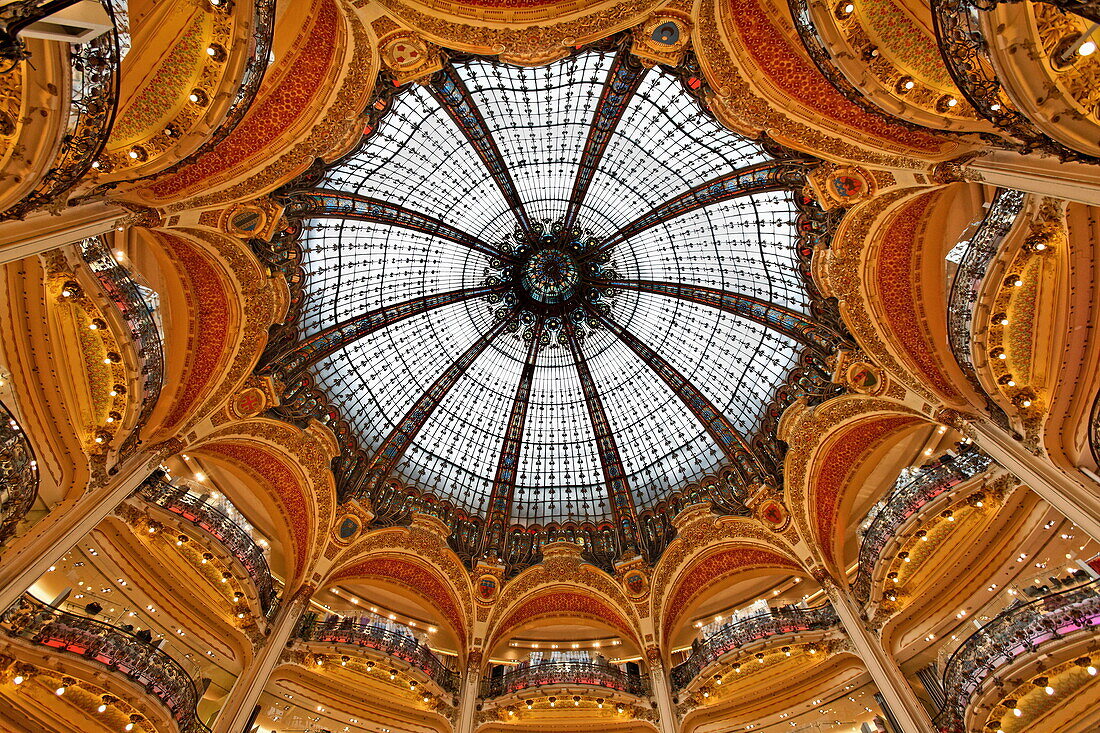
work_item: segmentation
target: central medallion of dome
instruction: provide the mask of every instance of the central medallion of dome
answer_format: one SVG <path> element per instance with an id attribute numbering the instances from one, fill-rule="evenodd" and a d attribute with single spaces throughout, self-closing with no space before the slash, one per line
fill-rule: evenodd
<path id="1" fill-rule="evenodd" d="M 724 129 L 699 103 L 697 76 L 641 66 L 625 41 L 620 49 L 583 50 L 540 68 L 514 67 L 492 59 L 449 60 L 426 83 L 379 91 L 367 134 L 353 151 L 308 173 L 281 194 L 289 222 L 283 245 L 297 248 L 278 260 L 295 265 L 295 320 L 271 339 L 263 367 L 287 386 L 278 410 L 294 420 L 320 414 L 334 426 L 343 448 L 333 464 L 342 498 L 367 496 L 379 522 L 404 522 L 412 509 L 432 510 L 452 523 L 451 543 L 472 557 L 493 553 L 511 566 L 538 557 L 538 543 L 567 530 L 610 557 L 659 546 L 673 535 L 670 508 L 705 497 L 724 511 L 740 511 L 748 485 L 777 482 L 782 455 L 769 436 L 780 411 L 771 400 L 791 400 L 825 368 L 780 391 L 796 367 L 804 371 L 831 348 L 836 334 L 816 321 L 807 261 L 816 230 L 801 192 L 811 160 Z"/>
<path id="2" fill-rule="evenodd" d="M 525 292 L 536 301 L 547 304 L 557 304 L 567 301 L 575 294 L 580 277 L 577 262 L 570 254 L 559 249 L 550 248 L 537 251 L 529 257 L 523 266 L 521 282 Z"/>

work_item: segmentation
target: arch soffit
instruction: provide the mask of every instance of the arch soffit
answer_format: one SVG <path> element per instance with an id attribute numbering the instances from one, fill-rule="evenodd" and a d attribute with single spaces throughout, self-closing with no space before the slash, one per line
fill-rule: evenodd
<path id="1" fill-rule="evenodd" d="M 614 628 L 643 650 L 644 645 L 636 617 L 630 607 L 590 586 L 572 582 L 553 582 L 534 589 L 508 605 L 506 609 L 491 619 L 488 627 L 491 631 L 486 641 L 485 652 L 489 653 L 511 632 L 536 620 L 563 617 L 585 619 Z"/>
<path id="2" fill-rule="evenodd" d="M 771 136 L 794 147 L 816 152 L 829 158 L 896 168 L 924 169 L 931 162 L 965 153 L 959 143 L 931 132 L 910 129 L 881 114 L 872 113 L 845 99 L 812 64 L 791 24 L 787 3 L 775 3 L 770 0 L 734 0 L 724 3 L 713 0 L 701 0 L 692 40 L 702 69 L 718 94 L 712 100 L 713 107 L 722 109 L 726 117 L 741 121 L 735 127 L 768 131 Z M 806 110 L 800 120 L 794 116 L 798 110 Z"/>
<path id="3" fill-rule="evenodd" d="M 833 566 L 844 560 L 838 551 L 842 533 L 838 532 L 843 512 L 854 500 L 849 479 L 871 452 L 901 431 L 930 422 L 923 415 L 893 400 L 860 396 L 844 395 L 811 408 L 800 405 L 789 411 L 780 427 L 780 438 L 789 444 L 784 471 L 787 494 L 794 521 L 828 565 Z"/>
<path id="4" fill-rule="evenodd" d="M 638 613 L 618 582 L 599 569 L 581 561 L 579 557 L 554 555 L 546 558 L 542 564 L 526 569 L 505 585 L 498 599 L 487 616 L 489 634 L 485 647 L 488 652 L 506 632 L 538 616 L 554 613 L 582 616 L 597 616 L 601 613 L 607 614 L 602 621 L 618 628 L 638 645 L 639 649 L 644 648 Z"/>
<path id="5" fill-rule="evenodd" d="M 385 9 L 386 17 L 376 22 L 379 31 L 391 32 L 401 25 L 411 29 L 433 43 L 465 52 L 498 55 L 505 62 L 532 65 L 547 63 L 567 55 L 571 47 L 583 46 L 642 23 L 662 5 L 658 1 L 603 0 L 587 3 L 582 0 L 564 0 L 557 2 L 541 0 L 512 7 L 503 7 L 483 0 L 449 1 L 422 3 L 415 0 L 381 0 L 377 3 Z M 363 0 L 356 0 L 357 8 L 367 5 Z"/>
<path id="6" fill-rule="evenodd" d="M 918 242 L 924 236 L 922 216 L 926 216 L 940 189 L 910 188 L 885 193 L 854 206 L 841 221 L 825 259 L 822 270 L 826 294 L 839 299 L 842 316 L 859 345 L 872 359 L 923 399 L 937 403 L 965 404 L 971 393 L 946 343 L 939 344 L 930 336 L 927 325 L 914 311 L 920 274 L 912 272 L 914 260 L 920 261 Z M 936 297 L 943 298 L 941 284 Z"/>
<path id="7" fill-rule="evenodd" d="M 325 581 L 328 586 L 339 582 L 376 580 L 399 586 L 438 609 L 458 641 L 460 657 L 465 653 L 471 620 L 470 616 L 472 591 L 467 577 L 465 584 L 456 583 L 455 576 L 442 571 L 419 552 L 412 542 L 403 547 L 395 547 L 395 543 L 389 543 L 387 549 L 378 549 L 356 557 L 333 571 Z M 379 532 L 374 535 L 388 535 L 390 539 L 400 541 L 398 536 L 410 533 L 399 528 Z"/>
<path id="8" fill-rule="evenodd" d="M 742 540 L 738 540 L 710 548 L 698 554 L 688 566 L 681 567 L 674 580 L 669 584 L 667 593 L 654 596 L 654 604 L 660 604 L 659 619 L 662 645 L 667 646 L 677 626 L 717 583 L 728 581 L 736 575 L 749 574 L 757 575 L 772 571 L 798 572 L 803 569 L 802 564 L 790 554 L 780 551 L 775 545 Z"/>
<path id="9" fill-rule="evenodd" d="M 661 556 L 651 575 L 650 609 L 655 618 L 660 616 L 667 589 L 682 581 L 684 572 L 703 557 L 717 550 L 742 545 L 758 546 L 797 562 L 797 557 L 786 537 L 766 529 L 758 520 L 741 517 L 719 517 L 708 511 L 701 511 L 693 516 L 683 513 L 677 518 L 678 528 L 676 537 Z"/>
<path id="10" fill-rule="evenodd" d="M 360 20 L 338 0 L 313 0 L 304 12 L 280 14 L 274 37 L 275 64 L 267 70 L 260 92 L 240 124 L 217 147 L 177 173 L 142 184 L 141 188 L 130 189 L 128 197 L 157 204 L 173 211 L 201 208 L 251 198 L 268 193 L 306 169 L 317 157 L 330 155 L 333 148 L 362 129 L 360 115 L 378 70 L 378 57 Z"/>
<path id="11" fill-rule="evenodd" d="M 305 580 L 308 568 L 312 566 L 321 552 L 327 536 L 325 529 L 334 523 L 335 487 L 329 464 L 336 451 L 335 440 L 324 431 L 313 427 L 305 431 L 280 421 L 258 418 L 225 426 L 187 449 L 192 454 L 203 456 L 246 476 L 258 490 L 257 497 L 273 517 L 283 517 L 284 546 L 293 548 L 293 573 L 286 580 L 288 593 Z"/>
<path id="12" fill-rule="evenodd" d="M 165 390 L 149 424 L 157 426 L 155 435 L 168 436 L 184 432 L 219 405 L 247 375 L 265 343 L 267 329 L 278 315 L 277 291 L 268 286 L 266 276 L 256 260 L 240 241 L 223 234 L 194 230 L 159 230 L 144 230 L 141 236 L 151 238 L 164 257 L 158 257 L 165 268 L 162 286 L 170 306 L 185 311 L 174 314 L 166 332 L 166 384 L 177 384 L 174 390 Z"/>

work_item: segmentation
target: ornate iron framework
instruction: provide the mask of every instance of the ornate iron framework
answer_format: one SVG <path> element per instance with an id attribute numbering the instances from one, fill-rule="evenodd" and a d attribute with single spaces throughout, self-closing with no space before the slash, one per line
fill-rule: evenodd
<path id="1" fill-rule="evenodd" d="M 1025 194 L 1012 189 L 998 189 L 983 221 L 968 243 L 952 283 L 947 310 L 948 339 L 951 350 L 972 388 L 985 399 L 987 412 L 994 421 L 1007 430 L 1011 429 L 1009 420 L 1003 409 L 988 395 L 977 376 L 972 354 L 973 310 L 990 263 L 994 259 L 1002 244 L 1014 226 L 1023 207 Z"/>
<path id="2" fill-rule="evenodd" d="M 86 44 L 70 47 L 69 56 L 72 73 L 72 91 L 67 126 L 53 163 L 32 191 L 0 214 L 0 220 L 21 219 L 33 211 L 48 206 L 64 206 L 66 194 L 86 175 L 106 144 L 112 130 L 117 109 L 120 79 L 118 38 L 114 29 Z M 5 6 L 5 10 L 17 6 L 32 10 L 53 5 L 48 3 L 44 6 L 37 2 L 23 2 Z M 113 11 L 110 1 L 103 0 L 104 7 L 113 21 Z"/>
<path id="3" fill-rule="evenodd" d="M 1074 150 L 1048 136 L 1015 106 L 999 80 L 982 26 L 982 11 L 993 9 L 998 4 L 997 0 L 932 0 L 931 6 L 934 27 L 943 60 L 956 86 L 977 112 L 1006 134 L 1022 142 L 1020 149 L 1023 153 L 1038 151 L 1063 159 L 1097 164 L 1100 159 Z"/>
<path id="4" fill-rule="evenodd" d="M 959 456 L 945 456 L 934 463 L 922 466 L 919 475 L 891 492 L 886 498 L 863 535 L 858 556 L 857 574 L 852 586 L 853 595 L 864 604 L 869 600 L 875 566 L 881 559 L 882 550 L 895 533 L 898 527 L 923 506 L 953 487 L 985 471 L 993 465 L 992 459 L 971 444 L 960 446 Z"/>
<path id="5" fill-rule="evenodd" d="M 411 636 L 399 633 L 359 619 L 334 617 L 322 621 L 313 613 L 306 613 L 298 629 L 298 637 L 305 641 L 350 645 L 372 649 L 408 663 L 421 671 L 438 684 L 441 689 L 452 694 L 458 691 L 458 675 L 456 671 L 447 667 L 428 647 Z"/>
<path id="6" fill-rule="evenodd" d="M 825 605 L 810 609 L 778 610 L 727 625 L 705 639 L 693 641 L 691 653 L 687 659 L 671 670 L 670 679 L 674 690 L 683 690 L 707 667 L 729 652 L 765 638 L 786 634 L 799 634 L 811 631 L 828 629 L 839 625 L 839 620 L 832 606 Z"/>
<path id="7" fill-rule="evenodd" d="M 80 247 L 83 260 L 130 329 L 130 334 L 141 362 L 142 386 L 141 409 L 135 424 L 135 428 L 126 438 L 120 448 L 120 455 L 126 455 L 135 448 L 140 439 L 140 428 L 146 424 L 159 398 L 164 382 L 164 360 L 161 334 L 151 308 L 127 269 L 117 262 L 103 236 L 82 240 Z"/>
<path id="8" fill-rule="evenodd" d="M 1006 609 L 967 638 L 951 656 L 944 668 L 943 683 L 948 703 L 933 722 L 942 733 L 965 730 L 966 711 L 974 693 L 988 676 L 1021 654 L 1034 651 L 1042 645 L 1079 630 L 1100 627 L 1100 579 Z"/>
<path id="9" fill-rule="evenodd" d="M 648 694 L 648 686 L 640 673 L 625 671 L 608 662 L 589 661 L 544 661 L 518 667 L 499 676 L 483 680 L 480 692 L 482 698 L 493 698 L 527 689 L 555 685 L 582 685 L 605 688 L 641 697 Z"/>
<path id="10" fill-rule="evenodd" d="M 255 586 L 262 612 L 269 620 L 278 608 L 278 592 L 265 555 L 250 534 L 222 512 L 201 498 L 191 494 L 185 488 L 174 486 L 161 471 L 156 471 L 140 485 L 137 492 L 142 499 L 182 518 L 211 536 L 228 551 L 243 567 Z"/>
<path id="11" fill-rule="evenodd" d="M 509 575 L 539 560 L 544 543 L 564 539 L 582 544 L 587 559 L 610 572 L 621 556 L 639 552 L 652 563 L 676 534 L 669 520 L 686 504 L 706 499 L 723 513 L 742 514 L 749 483 L 780 485 L 784 447 L 774 437 L 782 409 L 801 396 L 815 403 L 839 392 L 825 358 L 849 340 L 834 303 L 819 297 L 808 270 L 814 248 L 828 245 L 840 215 L 824 213 L 801 190 L 814 160 L 765 140 L 742 158 L 753 162 L 723 174 L 713 162 L 698 173 L 716 173 L 600 237 L 578 226 L 586 197 L 608 195 L 594 190 L 617 126 L 632 115 L 633 95 L 659 95 L 620 38 L 597 49 L 605 61 L 585 82 L 591 117 L 583 143 L 567 153 L 577 157 L 570 184 L 559 190 L 565 219 L 547 220 L 542 205 L 530 206 L 531 173 L 521 166 L 514 176 L 505 143 L 541 132 L 507 127 L 500 119 L 541 93 L 525 80 L 513 81 L 519 102 L 493 101 L 471 71 L 458 71 L 459 57 L 444 66 L 413 104 L 399 105 L 400 92 L 386 87 L 372 105 L 363 144 L 339 161 L 318 164 L 281 192 L 291 225 L 270 243 L 252 242 L 258 255 L 289 278 L 292 310 L 285 324 L 275 327 L 258 371 L 275 376 L 283 385 L 282 401 L 272 414 L 299 424 L 317 416 L 334 428 L 343 450 L 333 465 L 342 500 L 361 494 L 369 497 L 379 526 L 406 523 L 414 511 L 432 513 L 453 527 L 449 543 L 471 565 L 483 555 L 503 562 Z M 749 292 L 622 275 L 615 269 L 616 246 L 687 217 L 724 206 L 755 209 L 755 197 L 770 193 L 784 195 L 796 214 L 793 279 L 780 284 L 801 289 L 805 311 L 767 298 L 772 283 L 749 280 Z M 625 293 L 643 293 L 730 315 L 761 329 L 759 339 L 799 345 L 796 364 L 761 413 L 758 433 L 747 438 L 689 378 L 613 316 L 614 302 Z M 334 378 L 311 367 L 349 357 L 348 348 L 394 324 L 455 308 L 469 313 L 480 299 L 488 303 L 491 327 L 427 388 L 370 454 L 360 448 L 356 430 L 318 380 Z M 592 339 L 621 348 L 657 374 L 677 403 L 682 403 L 732 465 L 702 481 L 637 504 L 587 350 Z M 516 473 L 532 394 L 532 379 L 544 349 L 561 348 L 576 372 L 578 403 L 584 406 L 611 520 L 516 524 L 511 516 Z M 508 416 L 485 498 L 485 517 L 390 476 L 419 433 L 482 353 L 496 354 L 501 333 L 520 338 L 526 350 L 513 356 L 519 378 L 500 417 Z M 306 277 L 311 250 L 350 229 L 369 240 L 395 227 L 412 237 L 431 237 L 459 246 L 454 257 L 487 261 L 484 281 L 407 300 L 390 297 L 377 308 L 359 315 L 329 295 L 305 308 L 334 270 L 330 266 Z M 399 203 L 380 198 L 356 167 L 359 154 L 387 119 L 393 130 L 379 142 L 395 175 L 417 170 L 400 157 L 400 143 L 426 123 L 415 118 L 433 102 L 446 114 L 432 124 L 454 126 L 471 146 L 487 178 L 435 182 L 463 188 L 458 194 L 497 191 L 506 204 L 488 230 L 460 222 L 469 215 L 446 208 L 448 218 L 418 210 L 409 193 L 393 193 Z M 679 93 L 698 98 L 702 84 L 691 58 L 681 69 L 650 73 L 677 74 L 683 84 Z M 498 62 L 460 57 L 493 74 L 508 67 Z M 315 314 L 349 313 L 332 326 Z M 431 194 L 428 203 L 441 207 L 442 195 Z M 552 484 L 544 501 L 555 501 Z M 499 220 L 514 217 L 514 227 Z"/>
<path id="12" fill-rule="evenodd" d="M 109 671 L 124 675 L 157 697 L 177 722 L 181 733 L 208 733 L 209 729 L 198 716 L 197 705 L 202 696 L 197 684 L 176 660 L 153 644 L 139 639 L 131 632 L 94 619 L 58 610 L 25 594 L 0 616 L 0 625 L 9 636 L 17 637 L 63 652 L 80 656 L 104 667 Z"/>
<path id="13" fill-rule="evenodd" d="M 38 471 L 33 449 L 18 423 L 4 405 L 0 402 L 0 547 L 14 534 L 19 523 L 34 504 L 38 493 Z"/>

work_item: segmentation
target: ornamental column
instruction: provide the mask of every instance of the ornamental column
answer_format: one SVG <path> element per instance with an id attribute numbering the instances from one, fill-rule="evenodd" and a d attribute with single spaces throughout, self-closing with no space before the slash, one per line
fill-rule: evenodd
<path id="1" fill-rule="evenodd" d="M 459 707 L 455 733 L 473 733 L 476 723 L 477 703 L 480 689 L 482 673 L 482 652 L 479 648 L 470 651 L 467 659 L 466 670 L 458 670 L 460 683 Z"/>
<path id="2" fill-rule="evenodd" d="M 1093 539 L 1100 540 L 1100 485 L 1082 475 L 1075 476 L 1046 459 L 1031 453 L 1020 443 L 1000 428 L 982 419 L 972 423 L 975 433 L 974 441 L 983 450 L 1053 507 L 1073 522 Z"/>
<path id="3" fill-rule="evenodd" d="M 0 609 L 6 609 L 43 574 L 105 518 L 145 480 L 160 462 L 160 457 L 144 454 L 129 461 L 126 465 L 97 485 L 93 482 L 80 498 L 60 503 L 23 535 L 14 539 L 0 561 Z"/>
<path id="4" fill-rule="evenodd" d="M 237 678 L 211 726 L 212 733 L 246 733 L 254 719 L 254 713 L 271 673 L 278 664 L 314 591 L 313 586 L 307 585 L 302 587 L 289 599 L 285 599 L 268 629 L 267 637 Z"/>
<path id="5" fill-rule="evenodd" d="M 33 214 L 23 221 L 15 220 L 0 223 L 0 265 L 15 261 L 108 232 L 120 225 L 131 215 L 120 207 L 103 203 L 94 203 L 63 209 L 60 215 L 41 212 Z"/>
<path id="6" fill-rule="evenodd" d="M 918 698 L 895 660 L 883 647 L 878 635 L 868 628 L 862 617 L 861 610 L 846 588 L 842 588 L 830 577 L 826 577 L 822 583 L 841 622 L 858 655 L 864 663 L 870 675 L 904 733 L 935 733 L 935 728 L 927 710 Z"/>
<path id="7" fill-rule="evenodd" d="M 650 674 L 650 680 L 652 688 L 651 693 L 657 704 L 657 710 L 659 714 L 659 722 L 658 727 L 661 733 L 677 733 L 678 723 L 676 711 L 673 698 L 670 675 L 665 668 L 658 647 L 652 646 L 646 649 L 646 656 Z"/>

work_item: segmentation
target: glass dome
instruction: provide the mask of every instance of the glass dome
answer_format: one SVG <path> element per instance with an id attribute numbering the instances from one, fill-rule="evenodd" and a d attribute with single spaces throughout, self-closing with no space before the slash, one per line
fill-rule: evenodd
<path id="1" fill-rule="evenodd" d="M 427 84 L 407 86 L 378 102 L 375 123 L 352 154 L 315 172 L 283 195 L 304 274 L 292 339 L 275 340 L 268 350 L 270 368 L 291 384 L 298 378 L 315 385 L 360 450 L 337 471 L 345 494 L 373 496 L 388 482 L 434 498 L 496 527 L 610 522 L 622 538 L 636 532 L 637 516 L 670 494 L 727 466 L 742 484 L 767 479 L 750 444 L 768 405 L 807 345 L 820 346 L 829 336 L 816 322 L 799 257 L 798 202 L 807 164 L 806 158 L 776 159 L 765 147 L 723 128 L 700 104 L 682 73 L 644 68 L 627 52 L 588 50 L 539 68 L 523 68 L 478 58 L 449 61 Z"/>

